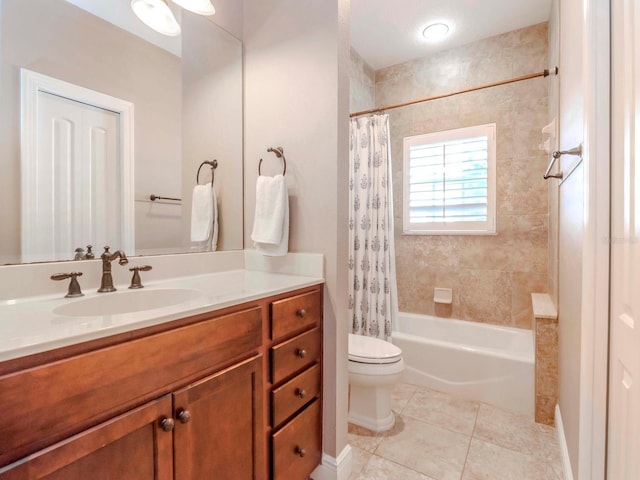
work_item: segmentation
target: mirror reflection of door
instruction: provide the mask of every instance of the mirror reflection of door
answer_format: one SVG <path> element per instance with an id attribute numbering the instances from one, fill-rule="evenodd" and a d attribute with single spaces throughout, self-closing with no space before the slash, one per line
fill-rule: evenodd
<path id="1" fill-rule="evenodd" d="M 127 165 L 127 145 L 133 144 L 127 137 L 128 127 L 132 122 L 132 111 L 123 100 L 103 95 L 81 87 L 27 71 L 24 75 L 52 85 L 30 87 L 27 81 L 23 92 L 22 201 L 22 260 L 28 262 L 73 259 L 75 249 L 93 244 L 99 256 L 102 246 L 109 245 L 116 249 L 131 249 L 133 245 L 133 227 L 127 225 L 127 212 L 132 208 L 128 203 L 127 187 L 133 180 Z"/>
<path id="2" fill-rule="evenodd" d="M 34 250 L 24 253 L 30 256 L 42 257 L 31 260 L 62 259 L 73 258 L 74 249 L 91 244 L 99 248 L 105 245 L 112 245 L 116 248 L 122 244 L 121 235 L 122 228 L 118 216 L 122 196 L 119 187 L 120 143 L 119 124 L 119 114 L 114 112 L 41 91 L 39 95 L 37 146 L 38 167 L 34 179 L 37 185 L 37 193 L 33 214 L 37 219 L 40 234 L 33 233 L 30 247 Z M 42 235 L 43 230 L 49 234 Z"/>

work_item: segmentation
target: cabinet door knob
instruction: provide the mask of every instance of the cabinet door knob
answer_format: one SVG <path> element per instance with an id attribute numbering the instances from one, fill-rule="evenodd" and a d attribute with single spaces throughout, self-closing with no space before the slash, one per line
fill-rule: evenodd
<path id="1" fill-rule="evenodd" d="M 305 309 L 299 309 L 298 311 L 297 309 L 296 315 L 302 318 L 304 318 L 305 317 L 307 313 Z"/>
<path id="2" fill-rule="evenodd" d="M 177 413 L 177 419 L 183 424 L 189 423 L 191 420 L 191 416 L 190 412 L 186 410 L 180 409 Z"/>
<path id="3" fill-rule="evenodd" d="M 168 432 L 172 431 L 175 425 L 174 419 L 170 418 L 163 418 L 160 422 L 160 427 L 161 427 L 163 431 Z"/>
<path id="4" fill-rule="evenodd" d="M 298 456 L 303 457 L 306 455 L 306 451 L 305 449 L 298 446 L 296 446 L 295 451 L 295 452 Z"/>
<path id="5" fill-rule="evenodd" d="M 307 351 L 304 349 L 298 349 L 296 353 L 298 357 L 303 358 L 305 358 L 307 354 Z"/>
<path id="6" fill-rule="evenodd" d="M 296 391 L 296 396 L 300 397 L 301 398 L 305 398 L 306 394 L 306 391 L 303 389 L 297 388 Z"/>

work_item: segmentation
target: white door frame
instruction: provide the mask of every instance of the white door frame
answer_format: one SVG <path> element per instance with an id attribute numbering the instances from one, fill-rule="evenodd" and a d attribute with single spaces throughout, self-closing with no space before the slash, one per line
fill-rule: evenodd
<path id="1" fill-rule="evenodd" d="M 30 251 L 27 231 L 33 231 L 33 218 L 29 218 L 24 207 L 35 197 L 33 177 L 37 164 L 37 126 L 39 105 L 38 94 L 43 92 L 63 97 L 120 114 L 121 149 L 120 153 L 122 163 L 121 167 L 122 207 L 121 218 L 122 224 L 123 244 L 116 247 L 125 251 L 129 254 L 135 254 L 134 169 L 134 104 L 129 102 L 26 69 L 21 67 L 21 203 L 22 207 L 21 238 L 22 252 Z"/>
<path id="2" fill-rule="evenodd" d="M 609 329 L 609 281 L 610 155 L 610 0 L 584 0 L 583 31 L 584 123 L 584 218 L 581 341 L 579 439 L 578 471 L 573 474 L 580 479 L 605 479 L 607 412 Z"/>

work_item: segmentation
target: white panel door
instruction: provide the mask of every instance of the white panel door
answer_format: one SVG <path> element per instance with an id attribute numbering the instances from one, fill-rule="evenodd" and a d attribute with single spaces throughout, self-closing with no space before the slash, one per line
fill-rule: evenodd
<path id="1" fill-rule="evenodd" d="M 42 91 L 38 93 L 37 144 L 36 148 L 37 166 L 34 178 L 36 198 L 29 219 L 32 228 L 28 235 L 30 248 L 22 253 L 27 261 L 72 259 L 75 248 L 91 244 L 98 249 L 105 245 L 122 245 L 121 190 L 119 114 Z"/>
<path id="2" fill-rule="evenodd" d="M 640 163 L 639 159 L 640 151 L 640 5 L 637 0 L 614 0 L 612 4 L 612 150 L 611 279 L 611 322 L 609 380 L 609 406 L 607 464 L 607 478 L 614 480 L 640 480 Z"/>

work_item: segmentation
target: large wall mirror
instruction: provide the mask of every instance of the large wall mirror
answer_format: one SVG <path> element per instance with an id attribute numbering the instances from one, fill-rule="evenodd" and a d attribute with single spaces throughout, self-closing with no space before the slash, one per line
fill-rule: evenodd
<path id="1" fill-rule="evenodd" d="M 168 38 L 148 28 L 132 13 L 129 0 L 0 0 L 0 241 L 0 265 L 46 261 L 74 260 L 75 249 L 93 245 L 97 257 L 106 243 L 133 256 L 211 250 L 211 243 L 191 241 L 192 196 L 195 185 L 213 183 L 217 200 L 218 250 L 243 249 L 242 150 L 242 42 L 215 24 L 210 17 L 196 15 L 169 3 L 181 27 L 181 35 Z M 215 170 L 209 165 L 217 160 Z"/>

